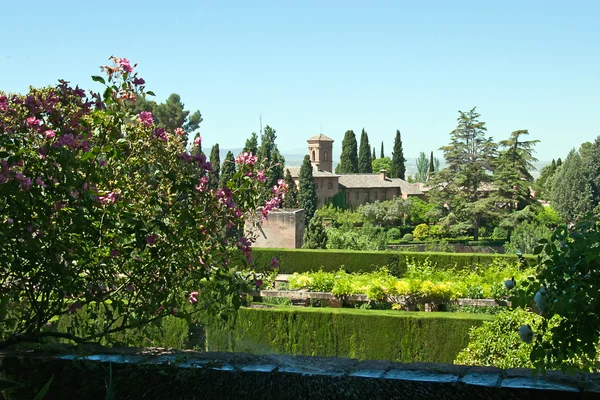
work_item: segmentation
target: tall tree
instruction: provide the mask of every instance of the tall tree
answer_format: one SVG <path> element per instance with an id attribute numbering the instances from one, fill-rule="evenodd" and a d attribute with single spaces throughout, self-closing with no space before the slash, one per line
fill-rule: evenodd
<path id="1" fill-rule="evenodd" d="M 586 171 L 584 163 L 580 154 L 573 148 L 560 168 L 558 168 L 553 178 L 551 198 L 552 206 L 561 216 L 566 222 L 578 222 L 582 220 L 586 214 L 592 211 L 594 207 L 593 190 L 592 184 Z"/>
<path id="2" fill-rule="evenodd" d="M 309 222 L 312 217 L 313 217 L 317 207 L 317 197 L 313 174 L 313 170 L 309 155 L 305 155 L 299 174 L 299 207 L 305 210 L 305 227 Z"/>
<path id="3" fill-rule="evenodd" d="M 499 197 L 499 201 L 507 205 L 508 211 L 514 211 L 519 210 L 532 203 L 532 198 L 530 194 L 530 188 L 533 182 L 533 177 L 530 171 L 535 169 L 533 162 L 538 161 L 533 155 L 535 145 L 540 140 L 521 140 L 521 137 L 528 135 L 528 130 L 519 130 L 511 133 L 511 138 L 499 142 L 500 150 L 495 166 L 494 177 L 494 185 L 497 190 L 495 194 Z"/>
<path id="4" fill-rule="evenodd" d="M 209 172 L 209 184 L 214 190 L 219 186 L 220 172 L 220 155 L 219 144 L 217 143 L 211 148 L 210 158 L 210 162 L 212 166 L 212 172 Z"/>
<path id="5" fill-rule="evenodd" d="M 268 160 L 267 166 L 272 163 L 272 154 L 276 147 L 275 141 L 277 136 L 276 135 L 276 130 L 271 127 L 268 124 L 265 128 L 261 137 L 261 143 L 259 149 L 258 147 L 257 156 L 259 161 Z"/>
<path id="6" fill-rule="evenodd" d="M 401 136 L 400 131 L 397 129 L 396 133 L 392 155 L 392 169 L 390 172 L 390 177 L 395 178 L 405 179 L 406 169 L 405 165 L 406 159 L 404 158 L 403 151 Z"/>
<path id="7" fill-rule="evenodd" d="M 267 183 L 268 187 L 272 187 L 276 185 L 280 179 L 284 179 L 284 159 L 279 152 L 276 145 L 271 156 L 271 164 L 267 173 Z"/>
<path id="8" fill-rule="evenodd" d="M 433 151 L 430 152 L 429 166 L 427 179 L 429 179 L 435 172 L 436 171 L 435 166 L 433 154 Z"/>
<path id="9" fill-rule="evenodd" d="M 486 129 L 485 122 L 479 120 L 480 115 L 474 108 L 465 112 L 459 110 L 458 125 L 450 134 L 452 140 L 449 145 L 442 147 L 447 167 L 433 176 L 431 181 L 435 188 L 430 191 L 430 198 L 444 211 L 444 215 L 440 221 L 442 228 L 456 233 L 465 232 L 469 229 L 473 230 L 474 241 L 479 239 L 479 228 L 483 219 L 497 216 L 498 212 L 495 200 L 488 195 L 497 151 L 497 146 L 491 138 L 485 138 Z"/>
<path id="10" fill-rule="evenodd" d="M 358 173 L 358 151 L 356 138 L 354 133 L 351 129 L 345 132 L 344 138 L 342 142 L 342 150 L 340 158 L 340 162 L 336 169 L 336 173 Z"/>
<path id="11" fill-rule="evenodd" d="M 284 198 L 283 203 L 283 208 L 299 208 L 299 195 L 298 188 L 295 182 L 292 177 L 289 169 L 286 169 L 284 180 L 287 186 L 287 191 Z"/>
<path id="12" fill-rule="evenodd" d="M 227 153 L 220 172 L 219 187 L 225 187 L 229 181 L 233 180 L 234 176 L 236 172 L 235 159 L 233 154 L 230 150 Z"/>
<path id="13" fill-rule="evenodd" d="M 376 158 L 376 152 L 375 147 L 373 147 L 371 161 L 374 161 Z"/>
<path id="14" fill-rule="evenodd" d="M 414 178 L 416 182 L 427 182 L 429 164 L 425 153 L 420 151 L 419 156 L 416 160 L 416 163 L 417 171 Z"/>
<path id="15" fill-rule="evenodd" d="M 371 154 L 371 147 L 369 143 L 368 136 L 367 132 L 363 128 L 361 134 L 358 158 L 358 173 L 372 173 Z"/>
<path id="16" fill-rule="evenodd" d="M 253 153 L 251 154 L 257 155 L 258 149 L 258 137 L 256 133 L 257 132 L 252 132 L 251 136 L 250 138 L 246 140 L 245 145 L 243 149 L 244 152 Z"/>
<path id="17" fill-rule="evenodd" d="M 384 144 L 382 140 L 381 145 L 380 154 L 380 158 L 384 158 L 385 157 L 384 152 Z"/>
<path id="18" fill-rule="evenodd" d="M 327 244 L 327 236 L 321 217 L 315 215 L 310 221 L 305 232 L 303 240 L 303 248 L 312 249 L 325 249 Z"/>
<path id="19" fill-rule="evenodd" d="M 158 103 L 141 98 L 136 99 L 131 106 L 135 113 L 146 111 L 152 112 L 155 125 L 164 129 L 171 133 L 175 132 L 177 128 L 181 128 L 185 133 L 181 137 L 187 147 L 189 135 L 196 131 L 203 120 L 200 111 L 196 110 L 192 114 L 189 110 L 185 110 L 185 106 L 178 94 L 172 93 L 164 103 Z"/>

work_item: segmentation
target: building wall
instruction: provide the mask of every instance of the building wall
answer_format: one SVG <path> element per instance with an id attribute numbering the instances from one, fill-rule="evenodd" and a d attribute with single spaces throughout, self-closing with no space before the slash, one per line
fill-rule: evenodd
<path id="1" fill-rule="evenodd" d="M 346 195 L 346 204 L 353 206 L 365 204 L 369 202 L 390 200 L 394 198 L 402 195 L 400 188 L 345 188 Z"/>
<path id="2" fill-rule="evenodd" d="M 312 165 L 317 165 L 318 169 L 325 171 L 332 172 L 332 153 L 333 149 L 332 148 L 333 142 L 320 141 L 308 141 L 308 153 L 310 157 Z"/>
<path id="3" fill-rule="evenodd" d="M 267 220 L 263 221 L 259 227 L 252 228 L 249 221 L 246 225 L 246 229 L 252 229 L 257 236 L 254 247 L 279 248 L 301 248 L 303 243 L 305 210 L 290 210 L 282 209 L 280 210 L 274 210 L 269 213 Z"/>
<path id="4" fill-rule="evenodd" d="M 313 177 L 316 187 L 316 192 L 318 201 L 316 206 L 319 207 L 325 204 L 331 200 L 331 198 L 337 194 L 339 190 L 338 179 L 337 177 Z M 299 179 L 295 178 L 294 181 L 299 189 Z"/>

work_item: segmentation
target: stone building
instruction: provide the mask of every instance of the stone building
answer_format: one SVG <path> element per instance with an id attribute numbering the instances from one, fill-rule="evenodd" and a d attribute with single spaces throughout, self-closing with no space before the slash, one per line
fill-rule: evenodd
<path id="1" fill-rule="evenodd" d="M 385 169 L 375 174 L 333 174 L 332 150 L 334 140 L 322 134 L 307 139 L 308 145 L 308 151 L 311 161 L 319 206 L 329 203 L 336 194 L 343 193 L 345 203 L 352 206 L 364 204 L 369 202 L 389 200 L 395 197 L 407 198 L 413 196 L 424 197 L 425 193 L 422 185 L 409 183 L 399 178 L 388 178 Z M 299 175 L 300 167 L 287 167 L 295 182 L 299 187 Z"/>
<path id="2" fill-rule="evenodd" d="M 252 231 L 256 238 L 254 245 L 255 247 L 276 248 L 301 248 L 303 243 L 305 211 L 302 209 L 277 209 L 270 212 L 267 219 L 258 224 L 251 221 L 246 221 L 246 230 Z"/>

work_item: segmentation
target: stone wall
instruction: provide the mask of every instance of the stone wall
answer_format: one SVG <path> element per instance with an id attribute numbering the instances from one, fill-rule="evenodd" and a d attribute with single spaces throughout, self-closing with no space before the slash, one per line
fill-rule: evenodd
<path id="1" fill-rule="evenodd" d="M 284 209 L 280 210 L 274 210 L 270 212 L 267 220 L 257 227 L 252 228 L 255 234 L 257 238 L 254 247 L 275 248 L 301 248 L 303 243 L 305 210 L 301 209 Z M 248 223 L 245 229 L 249 229 L 252 227 Z"/>

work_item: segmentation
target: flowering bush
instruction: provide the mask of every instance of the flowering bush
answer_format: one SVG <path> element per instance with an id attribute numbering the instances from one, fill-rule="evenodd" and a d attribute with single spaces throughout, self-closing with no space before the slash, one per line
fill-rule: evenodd
<path id="1" fill-rule="evenodd" d="M 31 88 L 26 95 L 0 93 L 0 347 L 24 340 L 39 340 L 45 336 L 61 336 L 77 341 L 96 339 L 115 331 L 138 326 L 170 314 L 186 317 L 190 314 L 178 308 L 184 302 L 212 312 L 231 310 L 239 306 L 239 293 L 247 287 L 231 271 L 251 261 L 251 239 L 239 233 L 238 227 L 258 208 L 264 185 L 260 180 L 255 157 L 247 153 L 238 158 L 236 176 L 223 187 L 211 191 L 206 174 L 212 167 L 201 152 L 186 152 L 181 135 L 154 126 L 151 112 L 132 114 L 127 104 L 140 96 L 152 95 L 127 59 L 112 57 L 113 65 L 101 67 L 107 77 L 91 77 L 104 86 L 102 93 L 87 92 L 62 80 L 58 85 L 40 89 Z M 106 316 L 101 323 L 91 320 L 87 338 L 47 330 L 48 322 L 61 314 L 74 313 L 84 305 L 88 309 L 101 308 Z M 282 187 L 275 187 L 262 216 L 278 204 Z M 236 257 L 240 250 L 246 257 Z"/>

